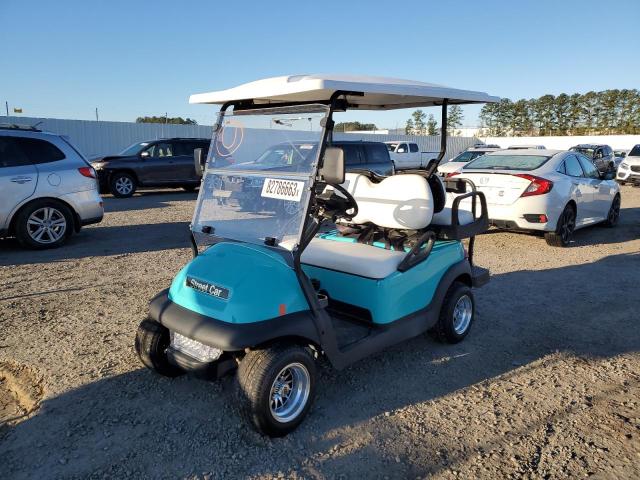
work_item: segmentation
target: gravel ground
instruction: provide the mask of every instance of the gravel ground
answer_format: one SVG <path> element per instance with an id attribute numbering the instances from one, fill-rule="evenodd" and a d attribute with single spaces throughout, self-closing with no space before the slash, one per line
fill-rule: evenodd
<path id="1" fill-rule="evenodd" d="M 385 478 L 429 477 L 440 478 L 574 478 L 595 475 L 600 478 L 640 478 L 640 332 L 637 325 L 640 302 L 634 292 L 640 282 L 640 188 L 623 187 L 621 224 L 613 230 L 597 227 L 577 232 L 574 244 L 568 249 L 550 248 L 540 237 L 502 232 L 485 234 L 477 241 L 477 263 L 492 270 L 492 282 L 477 292 L 478 320 L 466 341 L 454 346 L 438 344 L 426 337 L 416 338 L 339 373 L 322 365 L 317 401 L 300 429 L 283 439 L 272 440 L 259 436 L 238 418 L 229 404 L 230 380 L 212 383 L 185 377 L 173 380 L 162 378 L 142 368 L 133 350 L 134 331 L 146 313 L 147 303 L 190 258 L 187 230 L 196 195 L 176 192 L 150 192 L 125 200 L 105 198 L 107 214 L 101 224 L 86 228 L 61 250 L 37 252 L 20 250 L 13 240 L 0 241 L 0 478 Z"/>

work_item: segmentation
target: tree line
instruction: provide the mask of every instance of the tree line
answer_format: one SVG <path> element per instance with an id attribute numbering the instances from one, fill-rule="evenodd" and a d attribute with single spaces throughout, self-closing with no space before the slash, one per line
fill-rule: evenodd
<path id="1" fill-rule="evenodd" d="M 189 118 L 176 117 L 156 116 L 146 116 L 144 117 L 139 117 L 136 119 L 136 123 L 154 123 L 169 124 L 192 125 L 196 125 L 197 121 L 193 119 Z"/>
<path id="2" fill-rule="evenodd" d="M 547 94 L 535 99 L 521 99 L 515 102 L 505 97 L 498 103 L 484 105 L 479 116 L 481 124 L 480 136 L 529 136 L 574 135 L 635 134 L 640 134 L 640 92 L 636 89 L 614 89 L 597 92 L 593 91 L 582 94 L 568 95 L 564 93 L 557 96 Z"/>
<path id="3" fill-rule="evenodd" d="M 418 109 L 413 112 L 411 116 L 407 121 L 405 127 L 405 135 L 425 135 L 432 136 L 441 134 L 437 121 L 432 113 L 427 117 L 426 113 L 422 109 Z M 460 132 L 456 130 L 462 126 L 463 114 L 460 105 L 453 105 L 448 107 L 447 116 L 447 135 L 456 135 Z"/>

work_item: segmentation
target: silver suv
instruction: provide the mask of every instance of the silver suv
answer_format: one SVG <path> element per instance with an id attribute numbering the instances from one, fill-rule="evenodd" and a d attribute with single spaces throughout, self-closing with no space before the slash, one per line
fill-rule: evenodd
<path id="1" fill-rule="evenodd" d="M 82 226 L 100 222 L 103 217 L 103 206 L 98 191 L 95 171 L 78 151 L 65 137 L 51 133 L 43 132 L 35 128 L 12 125 L 0 125 L 0 237 L 15 236 L 23 246 L 37 249 L 58 247 L 74 232 L 78 232 Z"/>

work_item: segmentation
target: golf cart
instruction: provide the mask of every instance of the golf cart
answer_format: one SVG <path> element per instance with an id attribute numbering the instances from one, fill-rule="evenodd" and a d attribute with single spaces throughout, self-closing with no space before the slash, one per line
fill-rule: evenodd
<path id="1" fill-rule="evenodd" d="M 140 324 L 134 345 L 145 366 L 169 378 L 188 371 L 212 379 L 236 371 L 235 389 L 237 409 L 260 431 L 271 436 L 282 436 L 296 428 L 307 414 L 316 391 L 316 360 L 323 356 L 338 370 L 400 342 L 429 331 L 442 341 L 457 343 L 467 335 L 475 315 L 473 289 L 489 281 L 489 272 L 473 265 L 474 236 L 488 229 L 486 201 L 472 184 L 454 180 L 445 182 L 436 175 L 436 167 L 445 154 L 446 139 L 443 134 L 440 155 L 425 168 L 383 178 L 365 170 L 345 174 L 343 149 L 332 146 L 333 114 L 348 110 L 383 110 L 441 105 L 443 133 L 446 129 L 448 105 L 494 102 L 499 99 L 482 93 L 417 82 L 384 78 L 313 75 L 271 78 L 242 85 L 232 89 L 191 96 L 191 103 L 222 104 L 207 159 L 195 158 L 205 171 L 191 226 L 193 258 L 176 276 L 170 287 L 151 300 L 149 317 Z M 249 188 L 266 202 L 244 202 L 241 194 Z M 285 153 L 263 157 L 276 146 Z M 469 238 L 466 250 L 461 240 Z"/>

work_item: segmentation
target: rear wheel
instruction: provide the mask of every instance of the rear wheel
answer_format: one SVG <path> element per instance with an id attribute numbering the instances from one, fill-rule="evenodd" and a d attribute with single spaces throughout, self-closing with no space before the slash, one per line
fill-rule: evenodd
<path id="1" fill-rule="evenodd" d="M 73 229 L 73 214 L 67 206 L 54 200 L 38 200 L 31 203 L 20 212 L 16 218 L 15 229 L 16 236 L 21 245 L 34 249 L 56 248 L 63 244 L 70 235 Z"/>
<path id="2" fill-rule="evenodd" d="M 575 209 L 572 205 L 568 204 L 563 211 L 558 220 L 557 226 L 555 232 L 545 232 L 545 239 L 547 244 L 551 246 L 564 247 L 568 246 L 572 239 L 576 221 L 576 213 Z"/>
<path id="3" fill-rule="evenodd" d="M 117 172 L 112 175 L 109 183 L 111 192 L 115 197 L 122 198 L 126 198 L 131 197 L 135 193 L 136 189 L 136 183 L 135 178 L 131 175 L 127 173 L 123 172 Z"/>
<path id="4" fill-rule="evenodd" d="M 170 363 L 166 355 L 166 351 L 170 344 L 170 333 L 168 329 L 159 323 L 150 319 L 145 319 L 140 324 L 137 331 L 135 342 L 135 349 L 142 363 L 148 368 L 163 376 L 174 377 L 184 373 L 181 369 Z"/>
<path id="5" fill-rule="evenodd" d="M 613 200 L 610 208 L 608 214 L 606 221 L 604 222 L 604 226 L 612 228 L 616 226 L 618 222 L 619 218 L 620 212 L 621 199 L 619 195 L 616 195 Z"/>
<path id="6" fill-rule="evenodd" d="M 251 422 L 258 431 L 269 436 L 276 437 L 283 436 L 294 430 L 302 421 L 308 412 L 315 394 L 316 370 L 314 358 L 306 348 L 295 345 L 277 345 L 270 348 L 248 352 L 238 367 L 235 387 L 237 406 L 244 417 Z"/>
<path id="7" fill-rule="evenodd" d="M 471 288 L 466 284 L 459 282 L 454 282 L 449 288 L 442 305 L 438 321 L 431 332 L 438 341 L 455 344 L 463 340 L 468 333 L 474 320 L 475 310 L 474 297 Z"/>

